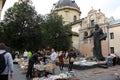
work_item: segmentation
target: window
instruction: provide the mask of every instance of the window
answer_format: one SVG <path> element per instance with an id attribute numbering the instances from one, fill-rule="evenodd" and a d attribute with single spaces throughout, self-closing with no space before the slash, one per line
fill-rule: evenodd
<path id="1" fill-rule="evenodd" d="M 110 47 L 111 54 L 112 53 L 114 53 L 114 47 Z"/>
<path id="2" fill-rule="evenodd" d="M 110 39 L 114 39 L 114 33 L 112 33 L 114 32 L 110 33 Z"/>
<path id="3" fill-rule="evenodd" d="M 75 14 L 73 20 L 75 23 L 77 19 L 77 18 Z"/>
<path id="4" fill-rule="evenodd" d="M 88 32 L 86 31 L 85 30 L 84 35 L 84 43 L 88 43 L 88 39 L 85 39 L 85 37 L 89 36 L 88 35 Z"/>
<path id="5" fill-rule="evenodd" d="M 91 20 L 91 26 L 94 26 L 94 20 Z"/>

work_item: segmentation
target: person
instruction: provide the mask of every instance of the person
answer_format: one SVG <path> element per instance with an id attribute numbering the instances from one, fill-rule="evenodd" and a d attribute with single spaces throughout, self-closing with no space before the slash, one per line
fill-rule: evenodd
<path id="1" fill-rule="evenodd" d="M 46 62 L 47 58 L 46 55 L 46 51 L 47 50 L 43 49 L 43 59 L 44 65 L 47 64 L 47 60 Z"/>
<path id="2" fill-rule="evenodd" d="M 39 52 L 35 53 L 30 57 L 30 58 L 28 62 L 28 67 L 26 75 L 26 78 L 29 80 L 29 78 L 33 78 L 32 72 L 34 64 L 36 63 L 40 63 L 39 59 L 38 58 L 40 54 L 39 53 Z"/>
<path id="3" fill-rule="evenodd" d="M 57 56 L 57 54 L 53 48 L 51 50 L 50 60 L 51 59 L 53 63 L 55 63 Z"/>
<path id="4" fill-rule="evenodd" d="M 32 56 L 32 52 L 30 51 L 28 51 L 27 55 L 27 59 L 28 59 Z"/>
<path id="5" fill-rule="evenodd" d="M 68 51 L 66 51 L 65 56 L 66 59 L 68 55 Z"/>
<path id="6" fill-rule="evenodd" d="M 27 52 L 26 48 L 23 54 L 24 59 L 27 59 L 28 50 Z"/>
<path id="7" fill-rule="evenodd" d="M 15 58 L 19 58 L 19 51 L 15 51 L 15 55 L 16 53 Z"/>
<path id="8" fill-rule="evenodd" d="M 74 60 L 73 62 L 72 58 L 75 59 L 75 57 L 73 49 L 72 49 L 68 52 L 68 56 L 67 57 L 69 61 L 68 70 L 68 71 L 72 71 Z"/>
<path id="9" fill-rule="evenodd" d="M 116 54 L 111 54 L 113 62 L 113 66 L 117 65 L 116 64 Z"/>
<path id="10" fill-rule="evenodd" d="M 107 67 L 112 67 L 113 66 L 113 62 L 111 54 L 108 54 L 106 61 L 107 63 Z"/>
<path id="11" fill-rule="evenodd" d="M 51 52 L 50 58 L 53 64 L 55 64 L 57 56 L 57 54 L 53 48 L 52 47 Z M 55 74 L 55 69 L 53 69 L 53 74 Z"/>
<path id="12" fill-rule="evenodd" d="M 12 59 L 14 60 L 16 55 L 15 52 L 16 51 L 12 51 L 11 55 L 12 53 Z"/>
<path id="13" fill-rule="evenodd" d="M 106 39 L 106 35 L 104 34 L 102 29 L 98 27 L 100 26 L 97 24 L 95 26 L 95 31 L 90 34 L 89 36 L 85 37 L 86 38 L 84 39 L 89 38 L 93 36 L 94 40 L 94 45 L 93 52 L 94 58 L 95 56 L 97 60 L 98 59 L 100 61 L 104 61 L 105 59 L 102 54 L 101 47 L 101 40 L 105 40 Z"/>
<path id="14" fill-rule="evenodd" d="M 11 79 L 13 79 L 13 60 L 11 54 L 9 52 L 6 52 L 6 48 L 8 47 L 5 45 L 5 43 L 0 43 L 0 54 L 2 54 L 5 53 L 4 55 L 6 66 L 5 70 L 0 74 L 0 80 L 8 80 L 9 77 L 9 75 Z M 2 64 L 1 62 L 0 64 Z M 6 53 L 5 52 L 6 52 Z"/>
<path id="15" fill-rule="evenodd" d="M 63 70 L 64 62 L 64 55 L 63 51 L 60 51 L 58 58 L 59 60 L 59 66 L 60 70 Z"/>

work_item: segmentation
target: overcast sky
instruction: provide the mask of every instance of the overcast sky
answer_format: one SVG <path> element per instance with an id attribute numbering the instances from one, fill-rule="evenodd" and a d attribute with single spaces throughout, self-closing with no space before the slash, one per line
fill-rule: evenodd
<path id="1" fill-rule="evenodd" d="M 110 18 L 112 16 L 116 19 L 120 19 L 120 0 L 75 0 L 75 1 L 80 8 L 81 12 L 82 12 L 81 17 L 81 18 L 86 17 L 88 13 L 91 9 L 93 6 L 93 9 L 97 9 L 95 10 L 101 9 L 101 13 L 102 11 L 106 16 L 106 17 Z M 59 0 L 32 0 L 33 4 L 33 7 L 34 5 L 38 13 L 42 14 L 43 15 L 50 13 L 50 11 L 52 8 L 54 3 L 55 3 Z M 3 9 L 2 14 L 3 16 L 4 12 L 5 11 L 14 4 L 14 2 L 19 1 L 17 0 L 6 0 L 6 3 Z"/>

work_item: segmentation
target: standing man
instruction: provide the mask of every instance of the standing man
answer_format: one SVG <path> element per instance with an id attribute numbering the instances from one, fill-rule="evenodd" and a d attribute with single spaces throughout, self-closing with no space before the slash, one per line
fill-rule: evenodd
<path id="1" fill-rule="evenodd" d="M 27 59 L 28 52 L 25 48 L 25 50 L 23 54 L 24 59 Z"/>
<path id="2" fill-rule="evenodd" d="M 29 78 L 32 79 L 33 78 L 33 74 L 32 76 L 33 73 L 32 70 L 33 72 L 33 67 L 35 63 L 39 63 L 40 62 L 38 58 L 40 53 L 39 54 L 39 50 L 38 52 L 32 55 L 33 56 L 29 58 L 28 66 L 27 75 L 26 73 L 26 78 L 29 80 Z"/>
<path id="3" fill-rule="evenodd" d="M 50 59 L 52 60 L 53 64 L 55 64 L 57 56 L 57 54 L 53 48 L 52 47 L 51 52 Z M 53 75 L 55 73 L 55 69 L 53 69 Z"/>
<path id="4" fill-rule="evenodd" d="M 2 66 L 5 65 L 5 67 L 2 72 L 0 73 L 0 80 L 8 80 L 9 74 L 11 79 L 13 78 L 13 60 L 11 54 L 9 52 L 6 52 L 7 46 L 4 43 L 0 43 L 0 56 L 3 56 L 3 60 L 2 57 L 1 57 L 1 59 L 0 59 L 0 72 L 2 70 Z M 1 62 L 1 61 L 3 61 Z M 2 59 L 2 60 L 1 60 Z"/>

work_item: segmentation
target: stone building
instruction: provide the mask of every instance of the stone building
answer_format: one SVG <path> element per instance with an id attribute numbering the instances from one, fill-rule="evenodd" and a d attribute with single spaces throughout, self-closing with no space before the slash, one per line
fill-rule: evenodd
<path id="1" fill-rule="evenodd" d="M 6 1 L 7 0 L 0 0 L 0 20 L 1 18 L 1 12 L 4 5 Z"/>
<path id="2" fill-rule="evenodd" d="M 93 38 L 91 38 L 85 39 L 85 37 L 90 35 L 94 30 L 94 25 L 97 24 L 101 27 L 99 28 L 102 28 L 103 32 L 107 34 L 108 32 L 108 28 L 107 27 L 109 22 L 113 20 L 115 20 L 111 17 L 112 18 L 108 18 L 104 15 L 106 14 L 103 14 L 100 10 L 99 8 L 99 10 L 95 10 L 92 8 L 88 13 L 87 17 L 83 18 L 82 21 L 82 26 L 80 30 L 80 34 L 79 32 L 80 36 L 80 51 L 82 55 L 89 56 L 93 56 L 93 46 L 94 48 L 93 42 Z M 101 42 L 102 46 L 102 50 L 103 56 L 107 56 L 108 52 L 108 37 L 107 39 Z"/>
<path id="3" fill-rule="evenodd" d="M 115 20 L 110 22 L 109 25 L 109 53 L 113 54 L 117 54 L 120 55 L 120 30 L 119 32 L 120 28 L 120 18 L 119 20 Z"/>
<path id="4" fill-rule="evenodd" d="M 89 11 L 87 16 L 81 19 L 80 16 L 81 18 L 81 13 L 80 9 L 76 3 L 75 0 L 59 0 L 57 3 L 53 4 L 53 7 L 51 11 L 57 13 L 58 15 L 62 15 L 64 23 L 66 24 L 64 25 L 70 24 L 72 28 L 73 34 L 72 39 L 73 43 L 73 47 L 79 50 L 81 54 L 82 55 L 89 56 L 93 56 L 93 46 L 94 48 L 93 42 L 93 38 L 91 38 L 85 39 L 85 36 L 87 36 L 91 34 L 94 30 L 94 25 L 97 24 L 102 28 L 103 32 L 107 34 L 107 39 L 101 42 L 102 46 L 102 52 L 103 56 L 107 56 L 109 52 L 110 53 L 120 53 L 120 48 L 119 50 L 120 44 L 119 46 L 120 40 L 120 31 L 119 33 L 120 25 L 120 20 L 116 20 L 116 22 L 113 17 L 107 18 L 104 13 L 102 13 L 100 9 L 98 10 L 94 10 L 96 9 L 91 8 L 91 10 Z"/>
<path id="5" fill-rule="evenodd" d="M 50 11 L 57 13 L 58 15 L 62 15 L 63 19 L 65 25 L 70 24 L 72 28 L 73 36 L 72 37 L 72 41 L 73 43 L 72 44 L 74 48 L 79 49 L 79 30 L 81 26 L 81 18 L 80 20 L 81 13 L 80 9 L 74 0 L 59 0 L 57 3 L 53 4 L 53 9 Z"/>

